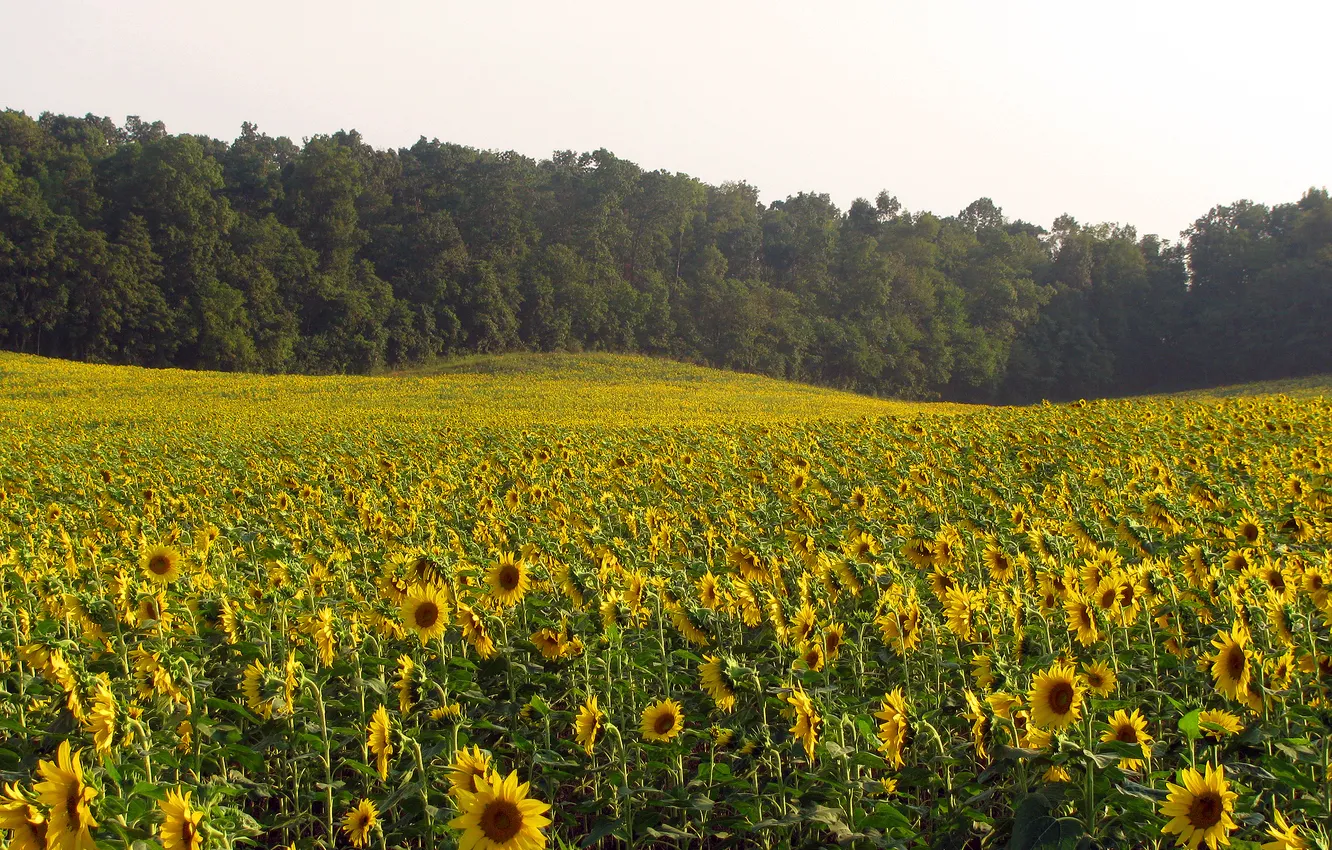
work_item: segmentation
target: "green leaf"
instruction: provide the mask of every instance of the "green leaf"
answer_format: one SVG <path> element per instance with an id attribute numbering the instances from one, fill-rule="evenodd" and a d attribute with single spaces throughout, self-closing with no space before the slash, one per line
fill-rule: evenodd
<path id="1" fill-rule="evenodd" d="M 1181 717 L 1178 723 L 1178 728 L 1191 740 L 1197 741 L 1201 738 L 1203 733 L 1200 727 L 1200 721 L 1201 709 L 1196 709 Z"/>

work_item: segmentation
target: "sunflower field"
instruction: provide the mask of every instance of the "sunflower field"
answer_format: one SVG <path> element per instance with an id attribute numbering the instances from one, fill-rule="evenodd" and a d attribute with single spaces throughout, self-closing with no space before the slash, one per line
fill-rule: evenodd
<path id="1" fill-rule="evenodd" d="M 900 404 L 631 358 L 571 358 L 558 370 L 502 359 L 468 373 L 367 378 L 268 378 L 87 366 L 3 354 L 0 380 L 0 845 L 14 849 L 355 847 L 532 850 L 543 847 L 1329 847 L 1332 806 L 1332 400 L 1317 388 L 1283 395 L 1185 396 L 1008 408 Z"/>

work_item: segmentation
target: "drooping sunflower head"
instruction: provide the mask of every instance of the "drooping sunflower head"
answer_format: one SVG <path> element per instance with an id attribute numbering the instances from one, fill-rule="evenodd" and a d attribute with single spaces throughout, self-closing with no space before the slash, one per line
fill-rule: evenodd
<path id="1" fill-rule="evenodd" d="M 40 811 L 16 785 L 6 783 L 0 805 L 0 829 L 10 830 L 10 847 L 16 850 L 46 850 L 48 824 L 45 817 Z"/>
<path id="2" fill-rule="evenodd" d="M 729 663 L 718 656 L 706 655 L 703 663 L 699 665 L 700 678 L 703 688 L 722 711 L 731 712 L 736 705 L 735 684 L 729 673 Z"/>
<path id="3" fill-rule="evenodd" d="M 684 725 L 684 716 L 682 706 L 673 699 L 664 699 L 650 705 L 642 711 L 640 728 L 644 738 L 652 742 L 668 742 L 680 734 Z"/>
<path id="4" fill-rule="evenodd" d="M 1081 706 L 1083 694 L 1083 686 L 1079 681 L 1072 664 L 1056 664 L 1036 676 L 1028 696 L 1032 721 L 1038 726 L 1045 729 L 1061 730 L 1076 722 L 1081 716 Z"/>

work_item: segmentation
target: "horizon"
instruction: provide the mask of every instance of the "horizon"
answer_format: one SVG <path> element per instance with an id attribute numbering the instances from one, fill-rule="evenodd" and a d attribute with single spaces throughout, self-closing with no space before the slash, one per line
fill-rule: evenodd
<path id="1" fill-rule="evenodd" d="M 605 3 L 584 3 L 585 16 L 508 1 L 479 10 L 458 4 L 396 3 L 361 17 L 350 3 L 233 4 L 225 14 L 146 0 L 118 6 L 69 0 L 11 12 L 13 31 L 54 33 L 49 40 L 28 39 L 0 59 L 9 86 L 4 105 L 37 116 L 43 112 L 163 121 L 168 131 L 231 141 L 247 120 L 269 135 L 299 139 L 353 128 L 376 149 L 409 148 L 420 137 L 545 160 L 555 151 L 606 149 L 648 171 L 682 172 L 711 185 L 743 181 L 757 188 L 765 205 L 803 192 L 827 194 L 841 210 L 886 188 L 910 211 L 952 216 L 978 198 L 990 197 L 1006 216 L 1046 227 L 1064 213 L 1084 224 L 1118 223 L 1171 240 L 1212 208 L 1245 199 L 1267 205 L 1295 202 L 1309 189 L 1332 185 L 1332 166 L 1317 144 L 1332 127 L 1332 114 L 1307 108 L 1318 101 L 1318 57 L 1301 36 L 1332 22 L 1332 10 L 1290 2 L 1247 17 L 1239 4 L 1180 3 L 1162 11 L 1145 3 L 1074 9 L 1034 1 L 1001 10 L 962 2 L 911 10 L 895 4 L 854 2 L 812 12 L 795 4 L 685 4 L 667 21 Z M 44 60 L 54 53 L 72 60 L 53 66 Z"/>

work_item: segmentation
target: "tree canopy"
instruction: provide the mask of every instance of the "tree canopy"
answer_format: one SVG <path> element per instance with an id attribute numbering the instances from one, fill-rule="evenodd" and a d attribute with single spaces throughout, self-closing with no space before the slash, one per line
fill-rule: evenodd
<path id="1" fill-rule="evenodd" d="M 803 193 L 765 205 L 748 183 L 707 184 L 684 174 L 646 170 L 607 151 L 554 153 L 547 161 L 422 139 L 410 148 L 376 151 L 354 131 L 315 136 L 299 145 L 246 124 L 233 142 L 169 133 L 160 122 L 42 114 L 37 120 L 13 110 L 0 113 L 0 345 L 12 350 L 100 362 L 266 372 L 367 372 L 471 352 L 585 350 L 639 352 L 885 395 L 987 401 L 1024 401 L 1128 393 L 1332 371 L 1332 204 L 1326 189 L 1311 189 L 1297 202 L 1270 207 L 1246 201 L 1212 208 L 1177 241 L 1138 235 L 1130 225 L 1083 225 L 1065 214 L 1047 228 L 1007 217 L 989 197 L 949 217 L 907 210 L 886 190 L 841 210 L 825 194 Z"/>

